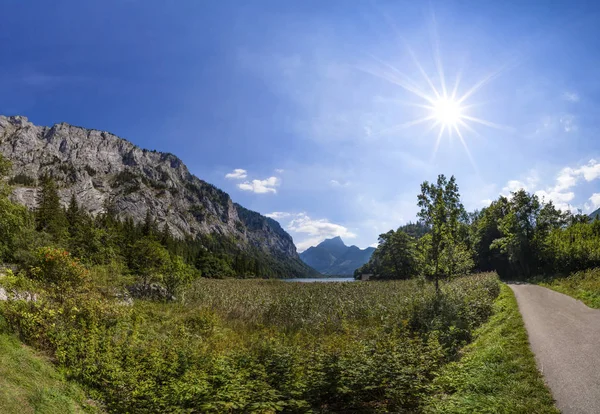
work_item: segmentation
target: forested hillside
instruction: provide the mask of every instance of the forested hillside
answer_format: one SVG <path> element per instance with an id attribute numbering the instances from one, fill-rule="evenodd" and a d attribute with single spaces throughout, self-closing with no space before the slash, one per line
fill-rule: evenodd
<path id="1" fill-rule="evenodd" d="M 64 217 L 61 208 L 70 205 L 70 215 L 82 218 L 77 225 L 87 235 L 81 238 L 85 243 L 98 245 L 96 251 L 73 245 L 74 234 L 66 235 L 65 218 L 54 217 L 51 227 L 37 223 L 38 230 L 52 229 L 53 236 L 80 252 L 82 259 L 105 262 L 116 257 L 129 257 L 127 243 L 139 239 L 140 234 L 150 237 L 154 234 L 163 233 L 162 244 L 171 253 L 182 257 L 186 264 L 195 266 L 207 276 L 271 277 L 299 277 L 317 274 L 300 260 L 292 239 L 275 221 L 232 202 L 228 194 L 192 175 L 180 159 L 171 154 L 142 149 L 125 140 L 103 131 L 91 130 L 62 123 L 49 128 L 36 126 L 23 117 L 0 117 L 0 152 L 11 162 L 12 168 L 4 170 L 4 175 L 12 186 L 12 199 L 32 210 L 38 209 L 41 201 L 52 197 L 52 214 Z M 71 222 L 70 233 L 76 231 Z"/>

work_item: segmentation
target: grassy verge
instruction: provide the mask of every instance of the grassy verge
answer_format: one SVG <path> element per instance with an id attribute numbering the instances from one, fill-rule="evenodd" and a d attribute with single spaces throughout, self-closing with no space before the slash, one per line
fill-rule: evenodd
<path id="1" fill-rule="evenodd" d="M 0 316 L 0 413 L 7 414 L 17 413 L 22 414 L 34 413 L 47 414 L 55 414 L 93 412 L 99 412 L 85 402 L 85 396 L 81 389 L 71 383 L 65 381 L 49 362 L 27 347 L 22 345 L 17 338 L 2 331 L 2 320 Z"/>
<path id="2" fill-rule="evenodd" d="M 488 322 L 476 331 L 475 340 L 463 350 L 463 356 L 459 361 L 447 364 L 433 383 L 434 392 L 425 411 L 432 413 L 558 413 L 549 391 L 546 387 L 535 363 L 534 357 L 529 348 L 528 337 L 513 293 L 506 285 L 502 285 L 500 295 L 494 305 L 494 313 Z"/>
<path id="3" fill-rule="evenodd" d="M 538 284 L 583 301 L 588 306 L 594 308 L 600 308 L 600 268 L 576 272 L 567 277 L 555 278 L 548 280 L 544 280 L 538 281 Z"/>

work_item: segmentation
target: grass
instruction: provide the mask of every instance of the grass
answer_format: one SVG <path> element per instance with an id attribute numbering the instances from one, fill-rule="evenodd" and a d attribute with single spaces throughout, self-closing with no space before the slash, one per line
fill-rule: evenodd
<path id="1" fill-rule="evenodd" d="M 464 349 L 462 358 L 445 366 L 433 384 L 434 392 L 425 411 L 431 413 L 559 413 L 541 375 L 537 369 L 533 355 L 529 348 L 528 337 L 513 293 L 507 285 L 502 285 L 500 294 L 494 305 L 494 313 L 490 320 L 476 331 L 474 341 Z"/>
<path id="2" fill-rule="evenodd" d="M 580 300 L 584 302 L 588 306 L 594 308 L 600 308 L 600 268 L 590 269 L 573 273 L 567 277 L 559 277 L 538 281 L 539 285 L 546 287 Z"/>
<path id="3" fill-rule="evenodd" d="M 264 413 L 347 412 L 421 412 L 436 373 L 472 339 L 472 332 L 489 318 L 501 285 L 495 274 L 479 274 L 444 282 L 438 295 L 432 284 L 421 280 L 380 282 L 308 284 L 255 280 L 198 280 L 174 303 L 138 301 L 131 307 L 125 307 L 86 289 L 65 296 L 60 292 L 46 292 L 43 300 L 33 303 L 10 301 L 0 304 L 11 327 L 24 341 L 51 352 L 69 379 L 76 380 L 111 412 L 260 412 Z"/>
<path id="4" fill-rule="evenodd" d="M 1 325 L 2 321 L 0 316 L 0 413 L 7 414 L 17 413 L 22 414 L 34 413 L 45 414 L 58 414 L 92 412 L 99 411 L 87 403 L 84 394 L 78 386 L 65 380 L 45 358 L 40 356 L 29 348 L 21 344 L 17 338 L 4 332 Z"/>

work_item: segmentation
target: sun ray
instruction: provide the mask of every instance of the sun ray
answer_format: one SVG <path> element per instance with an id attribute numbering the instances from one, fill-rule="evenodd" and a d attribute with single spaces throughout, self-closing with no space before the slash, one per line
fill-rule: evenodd
<path id="1" fill-rule="evenodd" d="M 432 40 L 434 52 L 434 57 L 435 63 L 440 81 L 442 88 L 443 97 L 447 96 L 447 92 L 444 71 L 442 62 L 441 57 L 439 37 L 437 31 L 437 26 L 435 16 L 435 14 L 432 9 L 431 13 L 432 29 L 432 34 L 433 40 Z"/>
<path id="2" fill-rule="evenodd" d="M 456 99 L 456 95 L 458 91 L 458 89 L 462 74 L 462 71 L 459 71 L 456 76 L 455 82 L 451 96 L 451 99 L 454 100 Z"/>
<path id="3" fill-rule="evenodd" d="M 435 106 L 423 104 L 402 100 L 389 98 L 379 97 L 377 99 L 378 104 L 379 103 L 392 103 L 405 106 L 409 106 L 417 108 L 421 108 L 431 110 L 433 110 Z"/>
<path id="4" fill-rule="evenodd" d="M 415 54 L 414 53 L 408 44 L 406 44 L 406 47 L 408 51 L 419 71 L 427 82 L 431 88 L 438 100 L 441 96 L 439 92 L 433 83 L 431 79 L 427 74 L 422 66 L 418 61 Z"/>
<path id="5" fill-rule="evenodd" d="M 389 69 L 391 70 L 402 77 L 413 86 L 413 87 L 418 88 L 418 86 L 416 82 L 411 78 L 407 75 L 391 64 L 383 60 L 378 58 L 372 54 L 368 54 L 371 58 L 385 66 Z"/>
<path id="6" fill-rule="evenodd" d="M 465 115 L 463 115 L 463 118 L 473 122 L 497 129 L 512 132 L 511 128 L 485 120 L 476 117 Z"/>
<path id="7" fill-rule="evenodd" d="M 468 105 L 461 105 L 461 107 L 465 112 L 471 109 L 481 107 L 486 105 L 490 102 L 488 101 L 486 102 L 480 102 L 472 103 Z"/>
<path id="8" fill-rule="evenodd" d="M 463 147 L 471 163 L 477 174 L 478 176 L 479 174 L 478 169 L 472 156 L 467 144 L 466 143 L 459 128 L 455 125 L 454 127 L 456 132 Z"/>
<path id="9" fill-rule="evenodd" d="M 483 136 L 467 123 L 462 120 L 462 119 L 458 121 L 460 125 L 468 130 L 473 134 L 479 138 L 484 138 Z"/>
<path id="10" fill-rule="evenodd" d="M 508 66 L 504 65 L 487 75 L 474 85 L 464 94 L 458 99 L 458 102 L 461 103 L 463 102 L 476 92 L 478 90 L 497 77 L 505 70 Z"/>
<path id="11" fill-rule="evenodd" d="M 439 125 L 440 125 L 440 121 L 435 121 L 432 125 L 431 124 L 423 134 L 424 135 L 428 134 L 430 132 L 434 129 Z"/>
<path id="12" fill-rule="evenodd" d="M 386 73 L 382 74 L 372 70 L 365 68 L 357 68 L 360 70 L 373 76 L 380 78 L 396 85 L 431 103 L 435 101 L 424 92 L 419 89 L 418 87 L 414 87 L 406 84 L 395 78 Z"/>
<path id="13" fill-rule="evenodd" d="M 442 124 L 441 126 L 436 140 L 435 143 L 432 155 L 432 161 L 435 159 L 444 131 L 446 127 L 446 125 Z"/>
<path id="14" fill-rule="evenodd" d="M 402 129 L 408 128 L 434 119 L 436 118 L 432 115 L 425 117 L 415 120 L 394 126 L 387 129 L 382 130 L 377 134 L 381 135 Z"/>

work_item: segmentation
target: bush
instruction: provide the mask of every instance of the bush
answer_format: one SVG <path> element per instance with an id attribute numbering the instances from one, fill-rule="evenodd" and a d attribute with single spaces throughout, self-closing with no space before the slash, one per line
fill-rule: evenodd
<path id="1" fill-rule="evenodd" d="M 25 174 L 17 174 L 17 175 L 10 179 L 9 182 L 10 185 L 21 185 L 27 187 L 34 187 L 38 184 L 36 179 Z"/>
<path id="2" fill-rule="evenodd" d="M 198 279 L 188 291 L 185 303 L 171 304 L 137 300 L 133 307 L 122 306 L 87 289 L 78 290 L 60 302 L 49 296 L 35 302 L 9 301 L 3 305 L 8 323 L 26 341 L 50 352 L 68 375 L 83 384 L 95 398 L 103 401 L 110 412 L 264 412 L 412 412 L 420 410 L 436 373 L 457 351 L 489 314 L 498 289 L 497 276 L 489 274 L 462 278 L 442 285 L 440 294 L 430 284 L 413 281 L 354 283 L 298 284 L 275 281 L 223 280 Z"/>
<path id="3" fill-rule="evenodd" d="M 80 286 L 84 283 L 88 273 L 84 266 L 80 264 L 78 259 L 71 257 L 70 253 L 60 248 L 48 247 L 41 247 L 37 253 L 37 264 L 29 270 L 32 278 L 41 282 L 55 289 L 72 289 Z"/>

